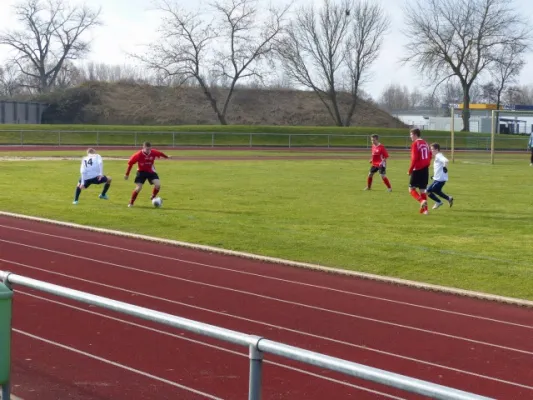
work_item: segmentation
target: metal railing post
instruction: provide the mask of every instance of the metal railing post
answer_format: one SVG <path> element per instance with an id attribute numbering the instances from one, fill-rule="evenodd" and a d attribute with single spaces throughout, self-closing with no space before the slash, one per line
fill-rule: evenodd
<path id="1" fill-rule="evenodd" d="M 249 393 L 248 400 L 261 400 L 262 380 L 262 372 L 263 356 L 263 352 L 258 349 L 258 345 L 262 338 L 258 336 L 256 342 L 249 346 L 250 371 L 249 376 Z"/>
<path id="2" fill-rule="evenodd" d="M 2 399 L 6 399 L 8 400 L 11 398 L 11 394 L 10 385 L 8 381 L 6 384 L 2 386 Z"/>
<path id="3" fill-rule="evenodd" d="M 10 400 L 11 387 L 10 382 L 11 360 L 11 330 L 12 308 L 12 302 L 13 292 L 7 280 L 7 274 L 4 280 L 0 281 L 0 384 L 2 388 L 2 399 Z"/>

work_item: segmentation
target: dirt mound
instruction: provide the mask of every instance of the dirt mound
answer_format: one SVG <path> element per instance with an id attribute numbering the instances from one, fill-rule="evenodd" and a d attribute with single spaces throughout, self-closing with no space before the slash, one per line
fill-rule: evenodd
<path id="1" fill-rule="evenodd" d="M 43 123 L 68 123 L 142 125 L 186 125 L 220 124 L 209 103 L 200 89 L 189 87 L 160 87 L 131 83 L 117 83 L 89 82 L 78 87 L 46 95 L 38 100 L 47 102 L 50 106 L 43 116 Z M 332 126 L 333 122 L 325 107 L 314 93 L 301 91 L 289 90 L 244 89 L 240 88 L 235 91 L 227 115 L 228 124 L 243 125 L 283 125 Z M 390 128 L 403 128 L 407 126 L 370 102 L 361 99 L 352 120 L 352 126 L 370 126 Z M 225 90 L 215 90 L 214 94 L 220 104 L 225 97 Z M 349 100 L 348 96 L 340 96 L 342 108 L 347 109 Z"/>

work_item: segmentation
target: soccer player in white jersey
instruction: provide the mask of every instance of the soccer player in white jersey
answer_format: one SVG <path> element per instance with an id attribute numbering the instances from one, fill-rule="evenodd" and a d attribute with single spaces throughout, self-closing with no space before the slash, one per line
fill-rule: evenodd
<path id="1" fill-rule="evenodd" d="M 442 188 L 448 180 L 448 166 L 449 160 L 444 156 L 440 150 L 440 145 L 437 143 L 432 143 L 430 147 L 434 158 L 433 166 L 434 170 L 433 181 L 427 189 L 428 196 L 437 203 L 431 208 L 436 209 L 443 205 L 443 202 L 438 198 L 440 197 L 448 201 L 451 208 L 453 204 L 453 197 L 442 192 Z"/>
<path id="2" fill-rule="evenodd" d="M 82 190 L 87 188 L 93 184 L 97 185 L 104 184 L 103 190 L 99 196 L 100 199 L 108 199 L 106 194 L 111 184 L 112 178 L 103 174 L 103 159 L 94 149 L 90 148 L 87 151 L 87 156 L 83 157 L 80 168 L 81 176 L 77 184 L 73 204 L 78 204 L 80 194 Z"/>

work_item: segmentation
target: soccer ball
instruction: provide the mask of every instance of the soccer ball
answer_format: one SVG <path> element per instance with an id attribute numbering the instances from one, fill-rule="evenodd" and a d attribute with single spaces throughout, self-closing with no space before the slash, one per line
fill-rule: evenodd
<path id="1" fill-rule="evenodd" d="M 158 208 L 162 206 L 163 202 L 164 201 L 160 198 L 162 197 L 157 197 L 152 200 L 152 205 L 153 203 L 154 207 Z"/>

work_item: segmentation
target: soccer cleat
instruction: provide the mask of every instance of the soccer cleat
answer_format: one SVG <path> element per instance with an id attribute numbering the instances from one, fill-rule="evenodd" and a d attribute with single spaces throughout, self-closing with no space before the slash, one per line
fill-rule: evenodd
<path id="1" fill-rule="evenodd" d="M 72 201 L 74 202 L 71 204 L 76 205 L 78 204 L 78 201 L 74 200 L 76 201 Z"/>
<path id="2" fill-rule="evenodd" d="M 100 194 L 99 197 L 101 199 L 108 200 L 108 196 L 106 195 L 104 195 Z"/>
<path id="3" fill-rule="evenodd" d="M 426 209 L 421 213 L 424 215 L 428 215 L 429 213 L 427 209 Z"/>
<path id="4" fill-rule="evenodd" d="M 371 188 L 367 187 L 366 187 L 362 190 L 365 191 L 371 190 Z"/>
<path id="5" fill-rule="evenodd" d="M 130 203 L 128 205 L 129 208 L 133 207 L 133 205 L 134 204 Z"/>
<path id="6" fill-rule="evenodd" d="M 392 188 L 388 188 L 387 190 L 388 192 L 392 192 Z"/>
<path id="7" fill-rule="evenodd" d="M 443 205 L 443 203 L 441 202 L 437 203 L 431 208 L 433 209 L 437 209 Z"/>
<path id="8" fill-rule="evenodd" d="M 453 197 L 450 196 L 449 199 L 449 206 L 452 207 L 453 205 L 453 201 L 454 201 Z"/>

